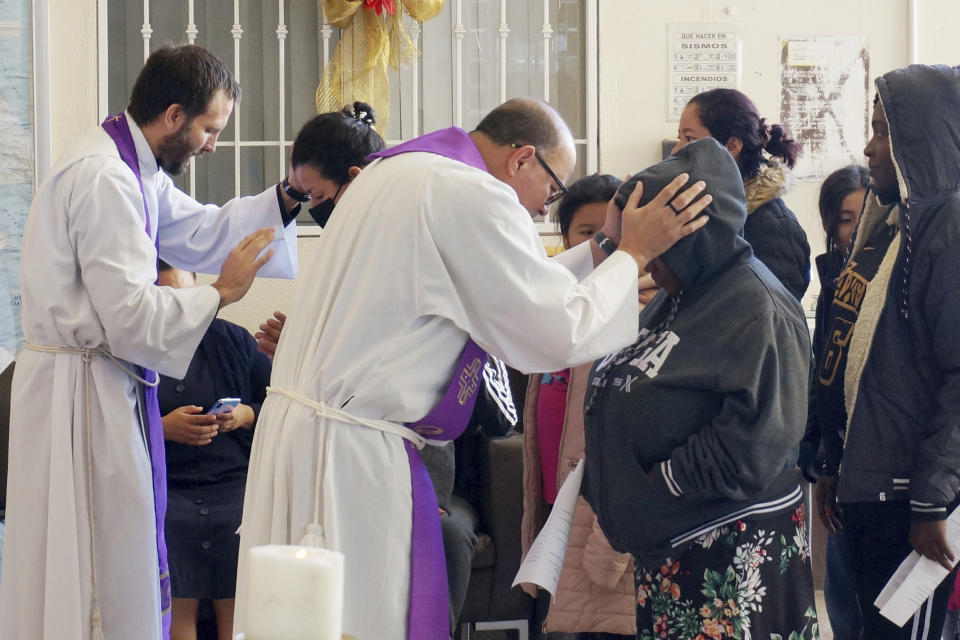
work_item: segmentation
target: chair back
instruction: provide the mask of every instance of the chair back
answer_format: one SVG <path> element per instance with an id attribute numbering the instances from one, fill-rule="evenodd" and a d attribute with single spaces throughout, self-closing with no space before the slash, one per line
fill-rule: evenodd
<path id="1" fill-rule="evenodd" d="M 11 363 L 4 371 L 0 372 L 0 519 L 4 518 L 7 480 L 8 458 L 11 391 L 15 363 Z"/>

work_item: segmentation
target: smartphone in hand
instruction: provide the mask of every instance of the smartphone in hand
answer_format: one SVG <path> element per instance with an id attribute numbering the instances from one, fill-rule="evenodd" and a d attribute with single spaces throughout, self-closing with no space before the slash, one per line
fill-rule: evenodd
<path id="1" fill-rule="evenodd" d="M 217 414 L 224 413 L 234 408 L 241 403 L 241 398 L 220 398 L 210 409 L 206 410 L 206 414 Z"/>

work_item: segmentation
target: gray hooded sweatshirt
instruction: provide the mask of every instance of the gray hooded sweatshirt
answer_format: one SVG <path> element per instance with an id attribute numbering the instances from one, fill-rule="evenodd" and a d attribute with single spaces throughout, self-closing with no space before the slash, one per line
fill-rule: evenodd
<path id="1" fill-rule="evenodd" d="M 744 190 L 737 165 L 724 147 L 709 137 L 688 145 L 663 162 L 640 173 L 621 187 L 616 200 L 622 206 L 637 180 L 644 182 L 644 204 L 681 171 L 706 182 L 714 200 L 705 210 L 711 222 L 660 256 L 685 287 L 676 299 L 664 290 L 639 315 L 640 338 L 635 344 L 598 362 L 592 371 L 585 412 L 586 462 L 584 492 L 612 546 L 652 564 L 670 556 L 676 558 L 693 539 L 719 525 L 753 515 L 777 512 L 795 505 L 801 496 L 793 461 L 806 419 L 810 351 L 808 330 L 798 302 L 753 254 L 750 245 L 738 234 L 746 217 Z"/>

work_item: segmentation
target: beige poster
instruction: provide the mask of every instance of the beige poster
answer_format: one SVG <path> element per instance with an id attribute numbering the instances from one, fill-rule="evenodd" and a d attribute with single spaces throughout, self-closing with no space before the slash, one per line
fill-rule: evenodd
<path id="1" fill-rule="evenodd" d="M 782 38 L 780 44 L 780 81 L 779 120 L 804 147 L 793 174 L 797 179 L 819 179 L 846 165 L 863 162 L 863 149 L 867 140 L 869 113 L 869 58 L 864 39 L 859 37 L 810 37 Z"/>

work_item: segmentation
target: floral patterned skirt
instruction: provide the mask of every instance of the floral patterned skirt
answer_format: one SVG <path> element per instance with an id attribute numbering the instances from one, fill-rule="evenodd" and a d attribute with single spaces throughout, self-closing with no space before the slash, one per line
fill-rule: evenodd
<path id="1" fill-rule="evenodd" d="M 635 578 L 637 590 L 637 638 L 644 640 L 666 639 L 675 640 L 819 640 L 804 506 L 799 504 L 775 513 L 749 517 L 723 525 L 698 538 L 676 558 L 668 558 L 661 567 L 644 567 L 637 559 Z"/>

